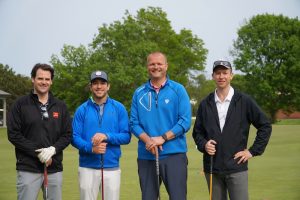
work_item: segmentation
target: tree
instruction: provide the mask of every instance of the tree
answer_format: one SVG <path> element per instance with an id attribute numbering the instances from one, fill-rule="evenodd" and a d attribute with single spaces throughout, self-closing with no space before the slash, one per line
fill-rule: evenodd
<path id="1" fill-rule="evenodd" d="M 279 15 L 264 14 L 255 16 L 244 24 L 238 31 L 238 37 L 234 44 L 234 48 L 231 53 L 235 58 L 234 63 L 237 69 L 242 71 L 245 75 L 247 92 L 252 95 L 255 99 L 269 115 L 274 122 L 276 113 L 280 108 L 288 112 L 300 109 L 300 49 L 300 23 L 298 18 L 290 18 Z"/>
<path id="2" fill-rule="evenodd" d="M 56 70 L 60 75 L 56 79 L 56 87 L 55 92 L 62 97 L 72 96 L 77 99 L 73 99 L 73 103 L 68 100 L 66 102 L 73 109 L 86 98 L 88 92 L 83 92 L 89 79 L 87 77 L 93 70 L 100 69 L 108 72 L 109 78 L 111 83 L 110 96 L 124 103 L 127 108 L 130 107 L 132 95 L 136 88 L 148 79 L 146 68 L 146 56 L 153 51 L 161 51 L 167 55 L 169 67 L 168 73 L 171 78 L 187 86 L 190 70 L 202 71 L 204 67 L 207 51 L 203 46 L 204 44 L 202 40 L 193 35 L 191 31 L 184 29 L 177 33 L 173 30 L 165 12 L 158 8 L 150 7 L 146 9 L 140 9 L 135 17 L 126 11 L 125 16 L 122 21 L 116 21 L 109 25 L 105 24 L 99 28 L 99 32 L 92 41 L 88 50 L 79 49 L 69 46 L 65 46 L 62 52 L 63 61 L 54 56 L 52 62 Z M 69 82 L 69 94 L 59 90 L 59 88 L 64 88 L 65 82 Z M 71 76 L 77 77 L 78 82 L 75 89 L 74 81 Z M 78 76 L 84 77 L 85 80 L 78 78 Z M 82 62 L 73 62 L 78 59 Z M 85 52 L 79 56 L 79 52 Z"/>
<path id="3" fill-rule="evenodd" d="M 11 94 L 11 95 L 7 97 L 7 110 L 9 110 L 9 109 L 16 99 L 21 96 L 28 94 L 32 87 L 31 80 L 29 77 L 23 76 L 19 74 L 17 74 L 7 65 L 0 64 L 0 75 L 1 73 L 0 80 L 0 90 L 2 90 Z"/>
<path id="4" fill-rule="evenodd" d="M 247 91 L 247 81 L 245 77 L 245 75 L 239 74 L 234 74 L 233 80 L 231 81 L 231 85 L 236 89 L 242 91 Z"/>
<path id="5" fill-rule="evenodd" d="M 51 62 L 55 70 L 54 80 L 53 83 L 52 90 L 56 97 L 65 101 L 71 113 L 75 110 L 78 105 L 79 105 L 87 99 L 89 94 L 88 86 L 90 74 L 93 69 L 91 65 L 89 64 L 90 54 L 89 50 L 82 45 L 77 48 L 65 44 L 61 52 L 61 55 L 63 58 L 62 62 L 57 56 L 53 55 L 51 59 Z"/>
<path id="6" fill-rule="evenodd" d="M 198 74 L 200 75 L 196 75 L 189 83 L 187 87 L 186 87 L 191 99 L 192 103 L 192 115 L 195 116 L 196 116 L 199 105 L 202 100 L 210 93 L 215 90 L 215 84 L 213 80 L 207 80 L 204 74 Z"/>

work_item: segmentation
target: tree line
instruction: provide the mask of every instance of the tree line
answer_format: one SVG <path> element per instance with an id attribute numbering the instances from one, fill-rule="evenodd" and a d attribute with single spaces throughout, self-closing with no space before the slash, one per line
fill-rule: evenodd
<path id="1" fill-rule="evenodd" d="M 148 79 L 146 68 L 146 58 L 149 53 L 155 51 L 161 51 L 167 55 L 169 67 L 168 72 L 169 77 L 183 84 L 186 88 L 192 101 L 193 115 L 195 115 L 200 101 L 215 89 L 214 82 L 203 75 L 204 67 L 208 51 L 204 46 L 204 41 L 193 34 L 191 30 L 183 29 L 176 33 L 167 17 L 166 13 L 160 8 L 152 7 L 139 9 L 135 16 L 126 11 L 122 20 L 100 26 L 97 33 L 89 45 L 76 47 L 69 45 L 64 45 L 60 54 L 51 56 L 51 63 L 55 70 L 55 79 L 51 91 L 59 98 L 64 100 L 72 113 L 83 102 L 89 97 L 89 77 L 91 72 L 99 69 L 107 72 L 111 83 L 110 96 L 122 102 L 129 110 L 133 91 Z M 237 31 L 238 37 L 233 43 L 233 48 L 230 53 L 233 58 L 233 67 L 242 74 L 236 74 L 232 83 L 233 87 L 251 95 L 258 103 L 273 121 L 275 121 L 275 114 L 280 109 L 290 112 L 300 109 L 300 21 L 296 18 L 290 18 L 280 15 L 263 14 L 257 15 L 246 21 Z M 9 99 L 8 107 L 17 96 L 27 94 L 31 87 L 30 79 L 16 74 L 7 66 L 0 65 L 0 89 L 13 94 Z"/>

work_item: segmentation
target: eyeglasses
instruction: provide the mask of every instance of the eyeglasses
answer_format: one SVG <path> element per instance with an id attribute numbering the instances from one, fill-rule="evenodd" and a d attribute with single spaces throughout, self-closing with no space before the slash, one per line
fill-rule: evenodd
<path id="1" fill-rule="evenodd" d="M 40 106 L 42 116 L 42 120 L 46 120 L 49 119 L 49 115 L 47 109 L 47 104 L 43 105 Z"/>

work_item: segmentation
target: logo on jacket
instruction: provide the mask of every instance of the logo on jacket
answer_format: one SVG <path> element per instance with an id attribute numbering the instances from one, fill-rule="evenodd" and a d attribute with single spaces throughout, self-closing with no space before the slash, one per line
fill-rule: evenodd
<path id="1" fill-rule="evenodd" d="M 148 93 L 144 93 L 139 100 L 139 102 L 147 111 L 151 111 L 151 105 L 152 101 L 151 103 L 152 99 L 151 101 L 152 97 L 151 92 L 146 92 Z"/>
<path id="2" fill-rule="evenodd" d="M 165 99 L 165 103 L 167 104 L 171 101 L 169 99 Z"/>
<path id="3" fill-rule="evenodd" d="M 59 112 L 53 112 L 53 118 L 58 119 L 59 117 Z"/>

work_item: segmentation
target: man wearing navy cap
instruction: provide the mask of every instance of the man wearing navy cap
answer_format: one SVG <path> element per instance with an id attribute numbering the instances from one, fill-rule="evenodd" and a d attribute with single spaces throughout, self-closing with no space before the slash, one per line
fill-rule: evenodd
<path id="1" fill-rule="evenodd" d="M 203 158 L 204 170 L 208 185 L 210 185 L 210 173 L 213 173 L 212 184 L 212 196 L 214 200 L 227 200 L 227 195 L 232 200 L 248 200 L 248 160 L 254 156 L 262 155 L 268 143 L 272 130 L 270 122 L 259 107 L 251 97 L 232 88 L 230 84 L 233 77 L 232 68 L 230 62 L 222 60 L 214 61 L 212 77 L 216 84 L 216 89 L 203 100 L 199 106 L 193 130 L 193 137 L 199 151 L 203 153 Z M 250 125 L 253 125 L 257 130 L 255 141 L 250 148 L 247 147 Z"/>
<path id="2" fill-rule="evenodd" d="M 110 86 L 108 77 L 106 72 L 102 71 L 96 71 L 91 74 L 90 81 L 90 90 L 92 95 L 88 100 L 78 107 L 75 113 L 73 121 L 73 136 L 72 145 L 79 150 L 79 167 L 78 171 L 79 176 L 80 196 L 80 200 L 96 200 L 99 192 L 99 186 L 103 187 L 104 194 L 104 199 L 109 200 L 119 200 L 121 171 L 119 165 L 119 160 L 121 156 L 121 149 L 120 145 L 124 145 L 129 143 L 131 138 L 129 131 L 129 125 L 128 114 L 123 104 L 109 97 L 108 93 Z M 104 168 L 103 178 L 102 180 L 101 172 Z"/>

